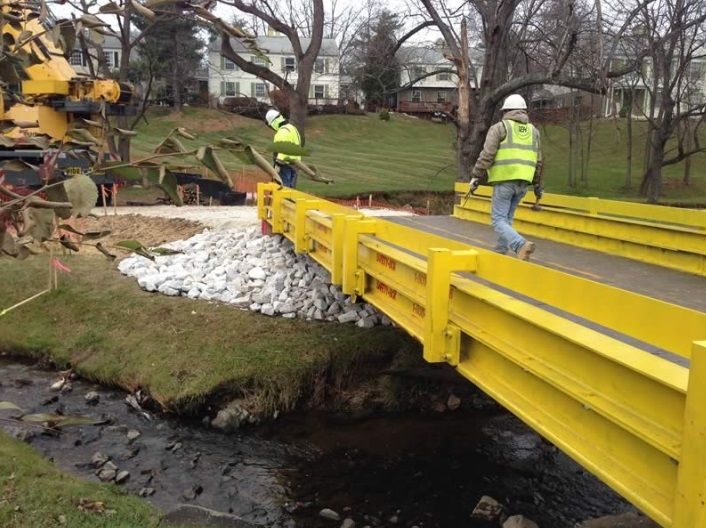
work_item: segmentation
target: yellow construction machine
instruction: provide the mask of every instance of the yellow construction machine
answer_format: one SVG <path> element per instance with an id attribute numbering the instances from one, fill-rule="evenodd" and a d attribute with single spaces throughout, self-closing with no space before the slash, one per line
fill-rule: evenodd
<path id="1" fill-rule="evenodd" d="M 108 116 L 133 114 L 135 109 L 130 104 L 133 94 L 131 86 L 114 80 L 97 78 L 77 73 L 67 59 L 73 51 L 77 28 L 71 20 L 55 20 L 43 1 L 19 0 L 0 0 L 0 19 L 2 38 L 2 54 L 0 61 L 0 161 L 18 159 L 36 166 L 48 151 L 55 151 L 60 144 L 66 145 L 60 154 L 59 166 L 77 166 L 76 150 L 92 156 L 105 154 L 105 133 Z M 38 183 L 32 176 L 33 171 L 19 171 L 7 174 L 10 183 L 32 186 Z"/>

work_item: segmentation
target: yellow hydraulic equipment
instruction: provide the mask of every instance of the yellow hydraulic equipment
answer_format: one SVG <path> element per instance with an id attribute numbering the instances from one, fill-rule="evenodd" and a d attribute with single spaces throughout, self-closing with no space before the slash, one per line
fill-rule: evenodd
<path id="1" fill-rule="evenodd" d="M 706 526 L 706 314 L 499 254 L 379 218 L 369 218 L 353 210 L 301 192 L 271 184 L 258 185 L 258 214 L 266 226 L 293 241 L 296 251 L 308 254 L 330 272 L 332 282 L 341 285 L 345 293 L 365 298 L 423 344 L 424 358 L 430 362 L 446 362 L 665 528 L 702 528 Z"/>
<path id="2" fill-rule="evenodd" d="M 82 77 L 72 68 L 66 57 L 72 53 L 72 46 L 69 40 L 63 40 L 61 29 L 39 2 L 26 1 L 0 0 L 2 42 L 5 64 L 2 77 L 4 87 L 0 89 L 0 119 L 9 125 L 11 120 L 19 126 L 5 126 L 2 133 L 6 138 L 18 139 L 39 135 L 49 136 L 52 140 L 61 141 L 65 139 L 70 128 L 82 118 L 94 122 L 102 122 L 101 116 L 123 113 L 132 96 L 131 86 L 113 80 Z M 103 136 L 102 127 L 86 125 L 84 121 L 80 128 L 87 128 L 93 137 L 99 139 Z M 9 71 L 17 74 L 17 78 L 10 78 Z M 70 22 L 63 21 L 67 28 Z"/>

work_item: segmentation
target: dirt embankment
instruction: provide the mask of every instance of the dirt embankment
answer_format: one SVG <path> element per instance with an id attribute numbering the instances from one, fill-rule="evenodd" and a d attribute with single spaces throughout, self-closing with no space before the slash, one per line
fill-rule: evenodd
<path id="1" fill-rule="evenodd" d="M 163 218 L 132 214 L 115 216 L 111 215 L 77 220 L 77 229 L 82 230 L 109 230 L 110 234 L 100 240 L 104 246 L 108 247 L 124 240 L 136 240 L 149 247 L 157 246 L 172 241 L 188 238 L 202 231 L 205 226 L 197 221 L 180 218 Z"/>

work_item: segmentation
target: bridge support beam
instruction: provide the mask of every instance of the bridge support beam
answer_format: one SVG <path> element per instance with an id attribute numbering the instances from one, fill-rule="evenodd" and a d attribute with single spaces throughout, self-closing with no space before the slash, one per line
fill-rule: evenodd
<path id="1" fill-rule="evenodd" d="M 682 453 L 679 465 L 676 494 L 672 527 L 677 528 L 694 528 L 706 526 L 706 341 L 694 342 L 690 370 L 684 417 L 684 428 L 682 442 Z"/>
<path id="2" fill-rule="evenodd" d="M 425 319 L 424 348 L 424 359 L 429 362 L 441 362 L 445 361 L 455 366 L 459 363 L 460 347 L 460 329 L 448 323 L 449 319 L 449 297 L 451 293 L 451 273 L 457 271 L 475 271 L 477 267 L 478 252 L 474 250 L 454 251 L 438 248 L 430 248 L 428 252 L 427 267 Z"/>

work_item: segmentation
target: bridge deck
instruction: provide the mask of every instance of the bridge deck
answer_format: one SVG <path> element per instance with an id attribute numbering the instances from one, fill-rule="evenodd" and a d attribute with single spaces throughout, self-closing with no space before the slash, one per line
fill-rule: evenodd
<path id="1" fill-rule="evenodd" d="M 532 258 L 532 262 L 567 273 L 700 311 L 706 312 L 706 278 L 632 260 L 625 258 L 534 237 L 527 237 L 537 242 L 537 249 Z M 384 219 L 404 225 L 487 249 L 492 249 L 495 243 L 495 235 L 491 226 L 447 216 L 399 216 Z"/>

